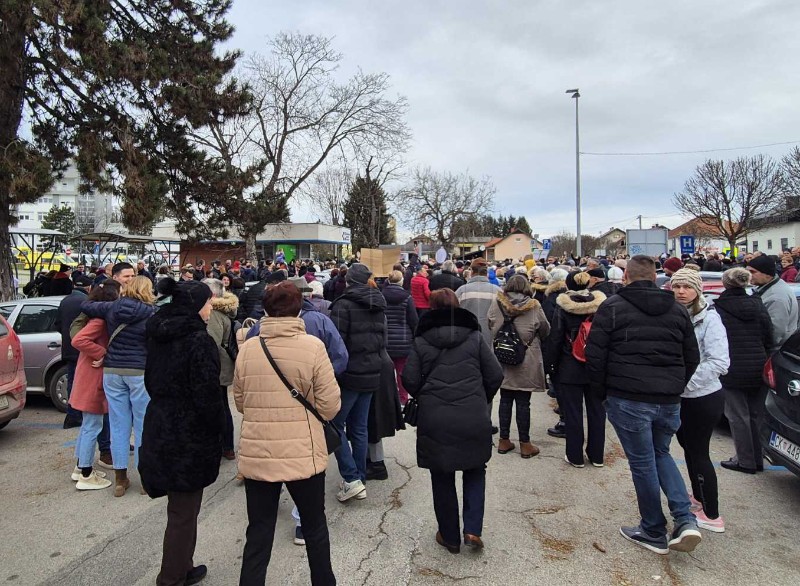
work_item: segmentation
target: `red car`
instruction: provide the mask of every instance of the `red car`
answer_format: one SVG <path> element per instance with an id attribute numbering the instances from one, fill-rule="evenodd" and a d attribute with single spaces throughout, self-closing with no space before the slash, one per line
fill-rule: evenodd
<path id="1" fill-rule="evenodd" d="M 0 315 L 0 429 L 6 427 L 8 423 L 19 416 L 26 403 L 26 391 L 27 383 L 24 366 L 23 354 L 20 339 L 5 319 Z"/>

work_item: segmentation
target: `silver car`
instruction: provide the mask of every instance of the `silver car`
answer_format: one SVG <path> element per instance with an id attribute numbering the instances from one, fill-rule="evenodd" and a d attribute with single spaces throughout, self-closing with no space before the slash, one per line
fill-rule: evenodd
<path id="1" fill-rule="evenodd" d="M 64 296 L 55 296 L 17 300 L 0 303 L 0 313 L 9 323 L 21 341 L 23 352 L 28 394 L 44 394 L 49 396 L 54 405 L 62 412 L 66 412 L 68 399 L 67 388 L 68 365 L 61 359 L 61 333 L 56 327 L 59 305 Z"/>

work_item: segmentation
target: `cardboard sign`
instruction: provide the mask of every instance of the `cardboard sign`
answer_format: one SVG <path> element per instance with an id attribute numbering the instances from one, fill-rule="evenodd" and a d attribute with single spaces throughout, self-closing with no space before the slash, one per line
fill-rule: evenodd
<path id="1" fill-rule="evenodd" d="M 374 249 L 362 248 L 360 251 L 360 262 L 364 264 L 368 267 L 375 277 L 387 277 L 392 270 L 394 265 L 400 262 L 400 255 L 401 249 L 399 247 L 390 249 Z"/>

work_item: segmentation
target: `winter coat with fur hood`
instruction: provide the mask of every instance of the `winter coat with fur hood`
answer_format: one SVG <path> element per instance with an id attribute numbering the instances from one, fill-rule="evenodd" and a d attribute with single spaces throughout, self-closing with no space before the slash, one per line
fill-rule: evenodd
<path id="1" fill-rule="evenodd" d="M 546 297 L 545 293 L 550 283 L 531 283 L 531 287 L 534 293 L 534 297 L 540 304 L 544 303 Z"/>
<path id="2" fill-rule="evenodd" d="M 567 291 L 566 281 L 554 281 L 547 286 L 544 292 L 545 298 L 542 306 L 545 316 L 549 324 L 553 321 L 555 313 L 558 307 L 556 301 L 559 295 Z"/>
<path id="3" fill-rule="evenodd" d="M 600 306 L 607 298 L 605 294 L 600 291 L 592 290 L 562 292 L 556 299 L 557 310 L 554 314 L 550 335 L 544 353 L 545 368 L 556 383 L 575 385 L 588 385 L 589 381 L 585 363 L 580 362 L 573 357 L 572 350 L 572 342 L 576 337 L 583 322 L 589 317 L 594 315 Z"/>
<path id="4" fill-rule="evenodd" d="M 226 387 L 233 383 L 234 363 L 227 351 L 223 346 L 227 344 L 230 338 L 231 320 L 236 317 L 239 304 L 239 300 L 233 293 L 225 292 L 223 296 L 212 298 L 212 304 L 213 310 L 209 318 L 207 329 L 217 346 L 220 358 L 220 373 L 219 382 L 220 386 Z"/>
<path id="5" fill-rule="evenodd" d="M 502 365 L 504 376 L 501 389 L 520 391 L 542 391 L 546 389 L 542 355 L 542 341 L 550 334 L 550 325 L 544 314 L 540 303 L 531 297 L 518 293 L 507 294 L 501 291 L 497 296 L 496 302 L 491 305 L 487 313 L 488 324 L 493 336 L 500 330 L 506 317 L 513 319 L 513 323 L 520 338 L 528 346 L 523 363 L 516 365 Z"/>
<path id="6" fill-rule="evenodd" d="M 233 386 L 233 392 L 237 410 L 243 414 L 239 452 L 239 471 L 245 478 L 273 482 L 284 482 L 306 479 L 325 471 L 328 461 L 328 453 L 322 424 L 295 399 L 272 368 L 261 346 L 260 339 L 264 340 L 283 375 L 317 410 L 324 419 L 331 420 L 339 411 L 341 404 L 340 391 L 323 342 L 314 336 L 306 334 L 304 322 L 301 318 L 284 317 L 280 318 L 266 318 L 261 321 L 259 336 L 247 340 L 242 346 L 236 362 Z"/>
<path id="7" fill-rule="evenodd" d="M 418 326 L 414 346 L 402 375 L 403 385 L 418 402 L 419 408 L 417 432 L 417 461 L 420 468 L 449 472 L 479 468 L 489 461 L 492 453 L 491 422 L 487 407 L 499 388 L 503 378 L 502 370 L 490 347 L 485 343 L 478 320 L 471 312 L 462 308 L 435 309 L 423 315 Z"/>
<path id="8" fill-rule="evenodd" d="M 152 498 L 164 496 L 169 492 L 195 492 L 213 484 L 218 477 L 221 455 L 220 435 L 224 424 L 223 408 L 219 388 L 219 353 L 213 340 L 207 333 L 206 324 L 198 314 L 183 306 L 167 304 L 147 322 L 146 333 L 147 345 L 145 375 L 145 384 L 151 399 L 145 415 L 139 466 L 143 487 Z"/>

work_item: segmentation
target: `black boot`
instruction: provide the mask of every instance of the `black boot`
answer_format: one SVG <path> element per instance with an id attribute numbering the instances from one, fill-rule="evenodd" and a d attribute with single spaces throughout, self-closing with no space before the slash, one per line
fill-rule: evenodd
<path id="1" fill-rule="evenodd" d="M 563 420 L 559 420 L 559 422 L 553 427 L 547 430 L 548 435 L 557 438 L 564 439 L 566 436 L 566 428 L 565 424 Z"/>
<path id="2" fill-rule="evenodd" d="M 383 461 L 377 462 L 368 462 L 366 472 L 366 478 L 368 481 L 375 480 L 384 480 L 388 479 L 388 471 Z"/>

